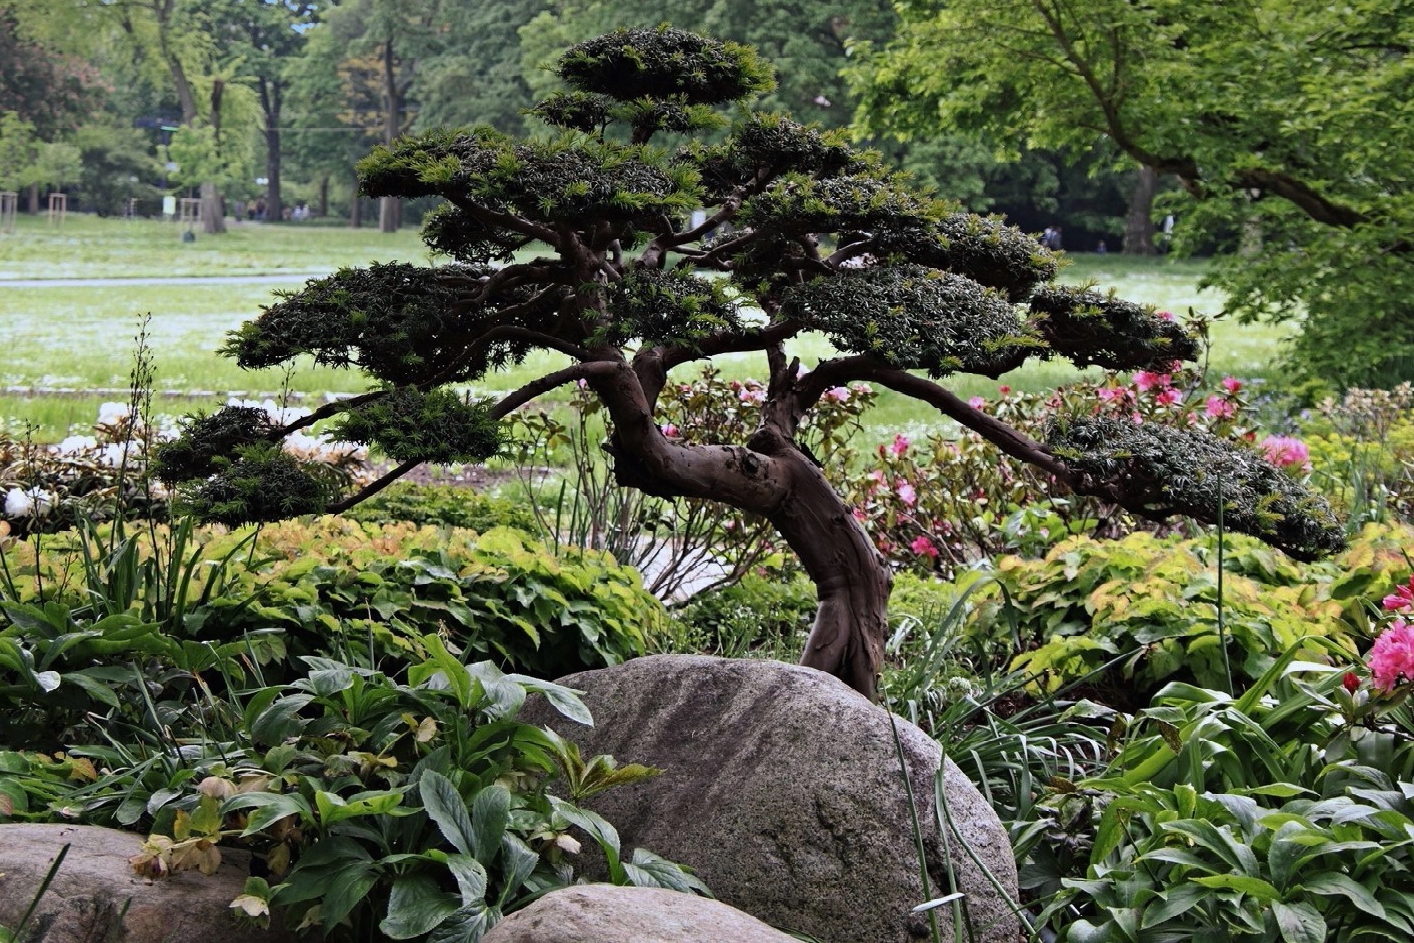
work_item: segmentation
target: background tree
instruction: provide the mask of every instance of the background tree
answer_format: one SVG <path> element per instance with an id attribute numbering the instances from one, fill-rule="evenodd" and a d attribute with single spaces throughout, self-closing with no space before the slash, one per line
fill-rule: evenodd
<path id="1" fill-rule="evenodd" d="M 770 519 L 818 586 L 819 610 L 802 660 L 872 695 L 886 636 L 890 572 L 867 533 L 795 438 L 802 418 L 829 391 L 855 380 L 880 384 L 928 404 L 1075 491 L 1094 494 L 1144 515 L 1213 515 L 1221 499 L 1229 526 L 1256 533 L 1299 556 L 1339 546 L 1340 532 L 1323 506 L 1251 449 L 1199 433 L 1082 416 L 1059 421 L 1044 445 L 965 403 L 938 381 L 958 371 L 996 376 L 1035 355 L 1118 369 L 1162 368 L 1198 347 L 1174 322 L 1117 299 L 1049 285 L 1057 263 L 1029 237 L 994 220 L 956 213 L 832 134 L 765 112 L 742 117 L 720 145 L 690 144 L 671 155 L 648 144 L 660 131 L 704 132 L 723 125 L 715 108 L 771 90 L 771 70 L 749 48 L 664 28 L 621 31 L 571 47 L 558 66 L 570 90 L 540 102 L 537 114 L 571 133 L 543 141 L 513 139 L 490 129 L 433 131 L 378 148 L 360 167 L 369 196 L 442 197 L 449 203 L 424 228 L 428 246 L 457 260 L 443 269 L 390 264 L 340 272 L 283 299 L 232 336 L 225 352 L 252 369 L 310 354 L 319 363 L 361 368 L 376 382 L 369 392 L 277 429 L 263 410 L 232 407 L 196 421 L 158 456 L 158 471 L 202 518 L 231 523 L 347 508 L 422 462 L 467 461 L 496 453 L 500 418 L 549 390 L 581 380 L 601 398 L 610 421 L 607 445 L 618 483 L 660 496 L 718 500 Z M 760 351 L 770 370 L 759 426 L 745 443 L 691 445 L 661 428 L 654 409 L 672 370 L 716 354 Z M 336 435 L 375 445 L 399 464 L 386 477 L 354 494 L 341 495 L 277 444 L 284 432 L 337 415 Z M 537 349 L 564 353 L 571 362 L 495 402 L 468 402 L 448 385 L 472 381 Z M 807 331 L 825 332 L 842 353 L 806 370 L 786 351 L 790 340 Z M 682 222 L 699 205 L 710 215 L 694 229 Z M 547 253 L 526 262 L 515 255 L 535 243 Z M 630 142 L 611 140 L 605 125 L 622 125 Z"/>
<path id="2" fill-rule="evenodd" d="M 283 149 L 282 128 L 285 102 L 292 79 L 291 66 L 303 52 L 309 30 L 316 22 L 321 5 L 311 0 L 219 0 L 206 7 L 213 34 L 227 54 L 240 60 L 242 72 L 249 75 L 261 110 L 265 151 L 265 196 L 267 219 L 282 219 L 284 202 L 282 188 Z"/>
<path id="3" fill-rule="evenodd" d="M 901 5 L 903 23 L 897 39 L 861 72 L 859 118 L 868 128 L 916 131 L 957 126 L 1079 151 L 1104 140 L 1146 171 L 1135 188 L 1141 198 L 1156 174 L 1180 179 L 1191 200 L 1181 235 L 1188 245 L 1204 242 L 1226 251 L 1212 279 L 1229 293 L 1228 309 L 1249 318 L 1307 318 L 1292 361 L 1297 368 L 1344 383 L 1385 381 L 1414 374 L 1414 208 L 1404 156 L 1414 144 L 1414 116 L 1406 106 L 1414 74 L 1414 2 L 1367 0 L 1336 6 L 1277 0 L 1238 4 L 1197 4 L 1166 0 L 951 0 Z"/>

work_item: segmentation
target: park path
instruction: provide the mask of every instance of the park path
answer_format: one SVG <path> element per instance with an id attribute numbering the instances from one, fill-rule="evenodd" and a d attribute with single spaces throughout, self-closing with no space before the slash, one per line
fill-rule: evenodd
<path id="1" fill-rule="evenodd" d="M 8 288 L 32 289 L 41 288 L 88 288 L 166 286 L 210 286 L 297 282 L 312 278 L 327 276 L 330 272 L 306 272 L 278 274 L 218 276 L 133 277 L 129 278 L 65 278 L 43 279 L 0 279 L 0 290 Z"/>

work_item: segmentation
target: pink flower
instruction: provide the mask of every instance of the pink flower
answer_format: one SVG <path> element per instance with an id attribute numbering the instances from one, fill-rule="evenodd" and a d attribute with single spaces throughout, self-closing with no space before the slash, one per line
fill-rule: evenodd
<path id="1" fill-rule="evenodd" d="M 1279 467 L 1304 466 L 1309 465 L 1309 449 L 1303 441 L 1292 437 L 1282 436 L 1267 436 L 1259 445 L 1268 461 Z"/>
<path id="2" fill-rule="evenodd" d="M 974 396 L 968 400 L 968 404 L 974 409 L 982 409 L 986 404 L 985 398 L 978 396 Z"/>
<path id="3" fill-rule="evenodd" d="M 1414 680 L 1414 625 L 1407 624 L 1402 618 L 1396 618 L 1389 627 L 1375 642 L 1367 658 L 1367 662 L 1373 675 L 1375 687 L 1385 691 L 1392 691 L 1399 679 Z"/>
<path id="4" fill-rule="evenodd" d="M 847 387 L 839 386 L 826 391 L 825 396 L 838 402 L 845 402 L 850 398 L 851 392 Z"/>
<path id="5" fill-rule="evenodd" d="M 1226 376 L 1220 383 L 1228 393 L 1235 394 L 1242 388 L 1243 384 L 1241 381 L 1231 376 Z"/>
<path id="6" fill-rule="evenodd" d="M 1007 385 L 1001 385 L 998 389 L 999 395 L 1004 396 L 1008 395 L 1011 391 L 1011 387 Z"/>
<path id="7" fill-rule="evenodd" d="M 1232 418 L 1236 413 L 1236 407 L 1234 403 L 1220 396 L 1215 395 L 1207 398 L 1205 405 L 1205 413 L 1210 418 L 1217 419 Z"/>
<path id="8" fill-rule="evenodd" d="M 1162 406 L 1174 405 L 1182 402 L 1182 393 L 1178 390 L 1171 387 L 1162 390 L 1155 398 L 1156 404 Z"/>
<path id="9" fill-rule="evenodd" d="M 740 401 L 744 403 L 761 404 L 765 402 L 767 395 L 765 389 L 753 388 L 746 388 L 741 390 L 739 397 Z"/>
<path id="10" fill-rule="evenodd" d="M 1358 689 L 1360 681 L 1358 676 L 1353 672 L 1346 672 L 1343 676 L 1342 681 L 1342 685 L 1349 693 L 1354 694 Z"/>
<path id="11" fill-rule="evenodd" d="M 1136 386 L 1142 391 L 1148 391 L 1152 389 L 1166 389 L 1171 385 L 1172 379 L 1171 374 L 1162 374 L 1151 371 L 1138 371 L 1133 376 L 1133 380 Z"/>
<path id="12" fill-rule="evenodd" d="M 914 539 L 910 545 L 910 548 L 914 553 L 934 559 L 938 557 L 939 552 L 930 539 L 927 536 L 921 535 Z"/>
<path id="13" fill-rule="evenodd" d="M 902 456 L 908 449 L 910 445 L 910 440 L 905 436 L 901 434 L 896 434 L 892 444 L 888 447 L 888 451 L 895 456 Z"/>
<path id="14" fill-rule="evenodd" d="M 1383 607 L 1388 610 L 1401 610 L 1414 606 L 1414 576 L 1411 576 L 1409 582 L 1402 586 L 1396 588 L 1395 592 L 1385 597 L 1382 603 Z"/>
<path id="15" fill-rule="evenodd" d="M 872 388 L 869 384 L 860 382 L 852 385 L 851 389 L 858 394 L 868 394 L 873 392 Z"/>
<path id="16" fill-rule="evenodd" d="M 905 505 L 912 506 L 916 503 L 917 497 L 915 489 L 911 483 L 905 481 L 897 485 L 895 491 L 899 498 Z"/>
<path id="17" fill-rule="evenodd" d="M 1168 321 L 1172 321 L 1176 319 L 1173 313 L 1165 310 L 1161 310 L 1156 312 L 1155 311 L 1155 316 L 1160 319 Z"/>
<path id="18" fill-rule="evenodd" d="M 852 513 L 856 520 L 860 521 L 862 523 L 867 521 L 867 514 L 862 508 L 854 508 Z"/>
<path id="19" fill-rule="evenodd" d="M 1117 403 L 1121 404 L 1132 398 L 1132 391 L 1126 387 L 1101 387 L 1096 392 L 1098 397 L 1102 402 L 1109 403 Z"/>
<path id="20" fill-rule="evenodd" d="M 668 438 L 674 438 L 679 436 L 679 429 L 674 423 L 665 423 L 660 428 L 661 433 Z"/>

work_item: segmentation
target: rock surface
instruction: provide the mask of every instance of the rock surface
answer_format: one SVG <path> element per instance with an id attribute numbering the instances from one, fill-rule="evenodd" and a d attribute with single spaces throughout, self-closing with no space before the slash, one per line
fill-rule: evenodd
<path id="1" fill-rule="evenodd" d="M 597 885 L 584 885 L 555 891 L 501 922 L 483 939 L 485 943 L 716 943 L 795 943 L 795 939 L 772 928 L 754 918 L 717 901 L 668 890 Z"/>
<path id="2" fill-rule="evenodd" d="M 559 679 L 582 692 L 597 724 L 593 729 L 570 722 L 534 698 L 520 719 L 550 727 L 578 744 L 586 757 L 601 753 L 665 769 L 661 776 L 595 796 L 583 802 L 618 827 L 625 855 L 638 846 L 692 867 L 722 901 L 785 931 L 806 933 L 825 943 L 908 943 L 927 935 L 926 919 L 909 911 L 927 899 L 919 876 L 909 809 L 888 714 L 824 672 L 781 663 L 696 656 L 655 656 Z M 978 943 L 1015 943 L 1020 925 L 971 856 L 976 855 L 1015 899 L 1017 874 L 1004 828 L 984 799 L 950 760 L 943 779 L 954 831 L 945 845 L 933 821 L 934 778 L 942 758 L 938 744 L 901 718 L 896 722 L 917 800 L 933 897 L 948 893 L 949 857 Z M 937 911 L 946 925 L 951 909 Z"/>
<path id="3" fill-rule="evenodd" d="M 285 943 L 295 936 L 237 924 L 228 905 L 242 891 L 247 875 L 248 857 L 241 851 L 223 849 L 223 865 L 214 876 L 185 871 L 155 882 L 140 878 L 128 865 L 128 858 L 139 853 L 142 839 L 136 834 L 98 827 L 37 824 L 0 824 L 0 924 L 13 929 L 23 917 L 57 854 L 66 843 L 71 848 L 26 928 L 26 943 L 162 943 L 191 940 L 210 943 Z"/>

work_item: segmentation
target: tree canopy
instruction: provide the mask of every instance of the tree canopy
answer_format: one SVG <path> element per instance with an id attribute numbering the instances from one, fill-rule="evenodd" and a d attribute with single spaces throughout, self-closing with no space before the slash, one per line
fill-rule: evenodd
<path id="1" fill-rule="evenodd" d="M 158 454 L 158 471 L 201 517 L 231 523 L 347 508 L 423 461 L 465 461 L 493 455 L 501 445 L 497 421 L 550 389 L 581 380 L 601 398 L 611 422 L 608 446 L 618 483 L 660 496 L 712 499 L 763 515 L 777 527 L 817 584 L 821 605 L 804 660 L 871 694 L 885 638 L 889 571 L 861 526 L 795 439 L 802 418 L 829 389 L 865 379 L 920 399 L 1070 487 L 1154 517 L 1182 513 L 1212 518 L 1223 501 L 1230 522 L 1300 556 L 1318 555 L 1342 542 L 1327 509 L 1249 447 L 1177 430 L 1075 417 L 1058 420 L 1047 445 L 962 402 L 940 382 L 959 371 L 995 376 L 1034 356 L 1116 368 L 1162 368 L 1197 355 L 1197 344 L 1175 322 L 1117 298 L 1051 284 L 1058 260 L 1028 236 L 1000 221 L 959 212 L 832 133 L 774 113 L 742 111 L 724 139 L 663 150 L 651 140 L 662 131 L 690 134 L 724 125 L 720 110 L 773 89 L 773 70 L 749 47 L 662 27 L 622 30 L 570 47 L 556 69 L 568 88 L 540 103 L 536 112 L 564 131 L 545 138 L 515 138 L 486 127 L 427 131 L 378 148 L 360 164 L 361 187 L 369 197 L 440 198 L 446 204 L 424 227 L 427 245 L 455 260 L 446 266 L 376 265 L 310 281 L 233 334 L 224 352 L 249 368 L 300 358 L 363 371 L 373 381 L 369 392 L 279 428 L 260 411 L 233 407 L 193 421 L 184 437 Z M 761 352 L 771 372 L 759 428 L 743 443 L 693 446 L 665 432 L 654 417 L 659 396 L 673 369 L 722 353 Z M 355 494 L 333 494 L 327 481 L 278 446 L 284 433 L 336 416 L 335 434 L 375 445 L 399 464 L 387 476 Z M 496 401 L 472 401 L 454 390 L 538 349 L 566 353 L 573 362 Z M 792 339 L 809 330 L 827 333 L 841 353 L 806 370 L 787 353 Z M 688 221 L 698 206 L 708 215 L 698 226 Z"/>
<path id="2" fill-rule="evenodd" d="M 1414 79 L 1414 3 L 1365 0 L 1335 6 L 1276 0 L 1239 4 L 1112 0 L 950 0 L 902 5 L 900 34 L 858 71 L 859 119 L 869 129 L 927 134 L 958 125 L 1033 145 L 1087 150 L 1103 142 L 1156 173 L 1178 177 L 1187 193 L 1180 245 L 1214 247 L 1225 253 L 1212 280 L 1229 293 L 1228 309 L 1246 318 L 1306 318 L 1292 361 L 1296 367 L 1341 383 L 1372 383 L 1414 375 L 1414 205 L 1406 156 L 1414 145 L 1414 117 L 1407 106 Z"/>

